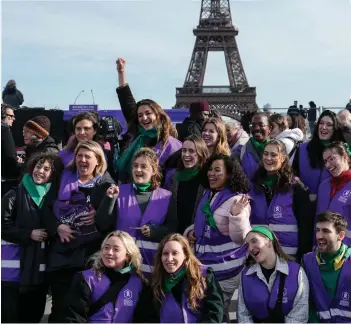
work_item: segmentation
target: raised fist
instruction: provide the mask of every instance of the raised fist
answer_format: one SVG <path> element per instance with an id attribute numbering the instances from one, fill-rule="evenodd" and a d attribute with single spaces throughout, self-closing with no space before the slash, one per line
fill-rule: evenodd
<path id="1" fill-rule="evenodd" d="M 125 72 L 124 71 L 126 61 L 122 58 L 118 58 L 116 62 L 118 74 L 119 73 Z"/>
<path id="2" fill-rule="evenodd" d="M 107 189 L 106 194 L 108 197 L 113 198 L 118 197 L 119 193 L 119 187 L 116 185 L 112 185 Z"/>

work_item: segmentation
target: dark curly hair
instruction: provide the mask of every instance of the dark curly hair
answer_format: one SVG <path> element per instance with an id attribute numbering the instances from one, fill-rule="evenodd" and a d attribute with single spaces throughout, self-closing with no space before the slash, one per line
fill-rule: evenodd
<path id="1" fill-rule="evenodd" d="M 234 160 L 230 157 L 226 155 L 222 154 L 213 154 L 206 163 L 204 167 L 204 173 L 206 176 L 208 171 L 213 162 L 221 159 L 224 163 L 227 173 L 229 177 L 227 185 L 231 190 L 233 192 L 242 193 L 244 194 L 250 192 L 250 182 L 238 161 Z M 207 175 L 204 181 L 204 187 L 209 189 L 209 183 Z"/>
<path id="2" fill-rule="evenodd" d="M 31 175 L 32 175 L 33 171 L 35 167 L 38 162 L 45 163 L 45 161 L 48 161 L 52 169 L 52 172 L 50 180 L 54 183 L 59 183 L 60 178 L 64 167 L 60 158 L 58 155 L 50 152 L 45 152 L 41 153 L 38 153 L 33 155 L 28 162 L 26 168 L 26 172 Z"/>
<path id="3" fill-rule="evenodd" d="M 290 187 L 293 182 L 293 171 L 289 163 L 289 157 L 287 156 L 285 144 L 279 140 L 271 140 L 265 147 L 269 145 L 273 145 L 277 147 L 280 154 L 284 155 L 285 159 L 281 167 L 277 172 L 278 179 L 276 185 L 274 189 L 275 191 L 285 193 L 289 191 Z M 263 165 L 261 161 L 259 167 L 255 173 L 253 179 L 254 184 L 255 183 L 256 187 L 262 187 L 267 175 L 267 172 Z"/>
<path id="4" fill-rule="evenodd" d="M 321 142 L 319 138 L 319 126 L 320 122 L 323 117 L 327 116 L 331 118 L 333 122 L 334 132 L 331 138 L 330 137 L 330 142 L 339 141 L 346 142 L 343 135 L 341 128 L 339 127 L 335 113 L 329 110 L 325 110 L 318 119 L 312 138 L 307 145 L 307 149 L 310 162 L 310 166 L 313 168 L 318 168 L 322 169 L 324 167 L 323 156 L 324 146 Z"/>

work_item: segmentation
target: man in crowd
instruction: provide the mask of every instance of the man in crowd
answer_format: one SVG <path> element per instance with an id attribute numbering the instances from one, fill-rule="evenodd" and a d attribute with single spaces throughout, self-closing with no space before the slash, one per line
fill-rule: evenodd
<path id="1" fill-rule="evenodd" d="M 17 163 L 21 160 L 17 157 L 16 149 L 14 141 L 11 130 L 11 127 L 15 118 L 14 112 L 11 106 L 6 104 L 2 104 L 1 107 L 1 182 L 1 192 L 2 196 L 8 191 L 17 185 L 21 170 L 21 163 Z"/>
<path id="2" fill-rule="evenodd" d="M 189 108 L 190 116 L 184 119 L 183 123 L 177 127 L 178 133 L 178 140 L 183 141 L 188 136 L 193 134 L 201 137 L 201 128 L 203 123 L 209 116 L 210 112 L 210 108 L 208 103 L 203 101 L 204 102 L 197 102 L 191 103 Z"/>
<path id="3" fill-rule="evenodd" d="M 316 232 L 317 250 L 306 254 L 303 258 L 303 263 L 310 286 L 310 323 L 326 322 L 333 323 L 347 323 L 351 322 L 350 302 L 351 290 L 351 258 L 351 248 L 343 244 L 347 229 L 347 223 L 342 215 L 329 211 L 325 211 L 317 216 L 316 227 Z"/>
<path id="4" fill-rule="evenodd" d="M 310 134 L 313 135 L 317 118 L 317 109 L 316 104 L 312 101 L 310 101 L 309 104 L 310 108 L 308 110 L 308 119 L 310 131 Z"/>
<path id="5" fill-rule="evenodd" d="M 338 123 L 342 130 L 344 137 L 346 141 L 350 146 L 351 148 L 351 114 L 349 110 L 345 109 L 343 110 L 342 110 L 337 113 L 337 117 Z"/>
<path id="6" fill-rule="evenodd" d="M 20 107 L 23 103 L 24 101 L 23 94 L 16 88 L 16 84 L 15 80 L 9 80 L 2 94 L 2 96 L 3 102 L 11 106 L 16 109 Z"/>

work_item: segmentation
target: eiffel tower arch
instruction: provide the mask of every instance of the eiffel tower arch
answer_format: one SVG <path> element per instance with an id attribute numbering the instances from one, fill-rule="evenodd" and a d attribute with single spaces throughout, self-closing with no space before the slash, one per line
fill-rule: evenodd
<path id="1" fill-rule="evenodd" d="M 258 107 L 256 103 L 256 88 L 249 86 L 244 70 L 236 40 L 238 33 L 237 29 L 232 22 L 229 0 L 202 0 L 199 24 L 193 31 L 196 38 L 194 47 L 183 87 L 176 89 L 176 103 L 174 108 L 188 108 L 190 103 L 198 101 L 207 101 L 212 109 L 216 109 L 226 116 L 231 117 L 235 111 L 256 111 Z M 203 86 L 204 79 L 208 55 L 208 51 L 222 51 L 224 54 L 229 82 L 229 86 Z"/>

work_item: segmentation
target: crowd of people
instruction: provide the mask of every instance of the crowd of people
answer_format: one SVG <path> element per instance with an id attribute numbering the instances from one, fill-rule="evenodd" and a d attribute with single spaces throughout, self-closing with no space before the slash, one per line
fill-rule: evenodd
<path id="1" fill-rule="evenodd" d="M 99 124 L 96 114 L 88 112 L 77 115 L 73 122 L 73 134 L 64 148 L 57 146 L 50 136 L 50 122 L 45 116 L 37 116 L 26 122 L 23 129 L 25 155 L 18 158 L 10 129 L 15 117 L 13 107 L 2 104 L 2 172 L 1 311 L 2 322 L 40 322 L 44 312 L 47 293 L 52 295 L 52 307 L 48 322 L 181 323 L 229 323 L 229 308 L 234 292 L 238 289 L 237 322 L 242 323 L 305 323 L 309 322 L 336 323 L 351 321 L 350 297 L 351 291 L 351 189 L 350 150 L 346 134 L 351 121 L 351 113 L 346 110 L 337 114 L 327 110 L 320 115 L 309 138 L 306 131 L 306 121 L 299 112 L 289 112 L 287 116 L 258 112 L 253 115 L 248 130 L 237 120 L 226 124 L 218 113 L 212 113 L 207 102 L 196 102 L 190 105 L 190 115 L 177 130 L 161 107 L 151 99 L 135 100 L 126 78 L 126 61 L 120 58 L 116 61 L 119 84 L 116 91 L 128 128 L 120 143 L 121 153 L 117 156 L 107 148 L 99 133 Z"/>

